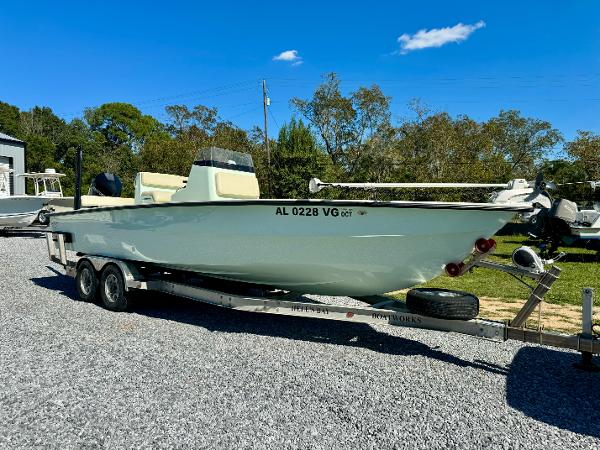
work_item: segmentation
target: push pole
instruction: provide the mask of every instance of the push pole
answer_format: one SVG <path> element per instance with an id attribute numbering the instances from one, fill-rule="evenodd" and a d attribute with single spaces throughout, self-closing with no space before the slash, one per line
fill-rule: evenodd
<path id="1" fill-rule="evenodd" d="M 77 210 L 81 208 L 81 187 L 82 169 L 82 165 L 83 153 L 81 147 L 78 147 L 76 152 L 75 169 L 76 180 L 75 181 L 75 192 L 74 205 L 74 209 Z"/>

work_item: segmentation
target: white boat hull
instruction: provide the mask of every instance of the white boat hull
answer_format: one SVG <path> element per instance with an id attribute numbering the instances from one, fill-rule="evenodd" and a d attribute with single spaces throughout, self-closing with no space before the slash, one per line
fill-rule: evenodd
<path id="1" fill-rule="evenodd" d="M 579 227 L 571 226 L 571 234 L 578 239 L 585 240 L 600 240 L 600 224 L 599 226 L 587 227 Z"/>
<path id="2" fill-rule="evenodd" d="M 26 227 L 31 225 L 36 219 L 40 211 L 49 199 L 44 197 L 28 196 L 22 196 L 13 196 L 0 198 L 0 228 L 15 227 Z"/>
<path id="3" fill-rule="evenodd" d="M 431 204 L 410 202 L 308 201 L 279 201 L 259 200 L 221 202 L 168 204 L 127 207 L 99 208 L 52 215 L 50 224 L 53 231 L 69 233 L 72 240 L 68 248 L 82 253 L 150 263 L 232 280 L 268 285 L 287 290 L 318 294 L 359 296 L 393 291 L 425 282 L 441 273 L 446 263 L 463 260 L 471 251 L 476 238 L 492 236 L 520 209 L 504 205 L 472 204 Z"/>

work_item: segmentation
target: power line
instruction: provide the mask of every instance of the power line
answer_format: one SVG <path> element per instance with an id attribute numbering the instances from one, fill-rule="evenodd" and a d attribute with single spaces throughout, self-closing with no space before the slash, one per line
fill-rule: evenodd
<path id="1" fill-rule="evenodd" d="M 462 76 L 448 77 L 449 76 L 440 77 L 431 76 L 425 77 L 419 77 L 418 80 L 423 81 L 447 82 L 466 81 L 483 81 L 488 82 L 502 80 L 513 80 L 537 82 L 540 80 L 559 80 L 563 81 L 567 80 L 571 81 L 575 78 L 586 81 L 589 80 L 600 80 L 600 72 L 596 73 L 574 74 L 538 75 L 518 75 L 496 76 Z M 404 78 L 384 78 L 376 80 L 370 79 L 369 80 L 354 78 L 340 78 L 340 82 L 377 83 L 392 83 L 401 82 L 399 83 L 411 82 L 410 77 Z M 323 82 L 323 78 L 314 78 L 270 77 L 268 80 L 272 82 L 286 81 L 293 82 Z"/>
<path id="2" fill-rule="evenodd" d="M 279 130 L 280 127 L 277 120 L 276 119 L 271 110 L 272 109 L 269 109 L 269 113 L 271 117 L 275 123 L 275 124 Z"/>
<path id="3" fill-rule="evenodd" d="M 238 114 L 224 118 L 224 120 L 229 121 L 238 117 L 260 110 L 262 107 L 262 105 L 258 105 L 260 106 L 256 106 L 253 108 Z"/>
<path id="4" fill-rule="evenodd" d="M 151 99 L 133 102 L 129 103 L 135 106 L 144 106 L 154 103 L 161 102 L 157 105 L 150 106 L 143 109 L 150 109 L 167 105 L 173 100 L 184 99 L 188 99 L 188 102 L 203 99 L 211 98 L 252 90 L 257 82 L 259 80 L 249 80 L 215 87 L 202 90 L 190 91 L 183 93 Z M 71 117 L 83 114 L 86 111 L 84 110 L 74 111 L 62 113 L 54 113 L 58 116 L 63 117 Z M 198 96 L 198 94 L 204 94 L 211 93 L 215 91 L 215 94 L 207 96 Z"/>
<path id="5" fill-rule="evenodd" d="M 237 88 L 246 85 L 256 83 L 256 80 L 249 81 L 244 81 L 216 87 L 203 90 L 190 91 L 190 92 L 154 99 L 142 101 L 134 102 L 131 104 L 138 105 L 143 105 L 154 102 L 160 102 L 169 101 L 181 98 L 184 98 L 197 95 L 215 91 L 220 91 L 227 90 L 233 88 Z"/>

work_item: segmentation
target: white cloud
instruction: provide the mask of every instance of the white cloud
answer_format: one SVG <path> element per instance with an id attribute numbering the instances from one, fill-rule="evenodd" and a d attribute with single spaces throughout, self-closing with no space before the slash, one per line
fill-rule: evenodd
<path id="1" fill-rule="evenodd" d="M 411 51 L 434 47 L 440 47 L 446 44 L 454 42 L 461 42 L 467 39 L 472 33 L 486 25 L 484 21 L 482 20 L 472 25 L 467 25 L 460 23 L 454 26 L 427 30 L 428 29 L 422 29 L 412 35 L 406 34 L 401 35 L 398 39 L 400 46 L 400 53 L 405 54 Z"/>
<path id="2" fill-rule="evenodd" d="M 280 53 L 272 58 L 275 61 L 282 61 L 291 62 L 293 66 L 302 64 L 302 58 L 298 54 L 298 50 L 288 50 Z"/>

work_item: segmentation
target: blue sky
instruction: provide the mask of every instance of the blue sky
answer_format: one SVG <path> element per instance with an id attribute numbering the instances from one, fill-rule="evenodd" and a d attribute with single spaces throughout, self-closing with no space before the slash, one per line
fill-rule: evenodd
<path id="1" fill-rule="evenodd" d="M 578 128 L 600 132 L 600 1 L 578 1 L 512 2 L 351 2 L 193 2 L 6 2 L 0 9 L 0 100 L 25 108 L 44 104 L 69 121 L 86 107 L 113 101 L 134 102 L 145 112 L 165 121 L 165 104 L 201 104 L 218 107 L 222 116 L 247 129 L 262 122 L 260 79 L 267 78 L 272 103 L 271 134 L 290 117 L 289 98 L 310 96 L 324 72 L 338 72 L 345 92 L 377 82 L 391 98 L 394 120 L 411 116 L 405 104 L 417 96 L 434 110 L 467 115 L 482 121 L 505 109 L 520 109 L 525 115 L 548 120 L 571 139 Z M 282 60 L 272 59 L 286 50 Z"/>

